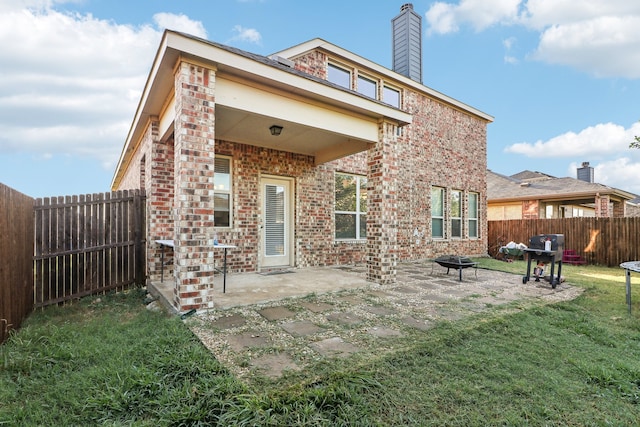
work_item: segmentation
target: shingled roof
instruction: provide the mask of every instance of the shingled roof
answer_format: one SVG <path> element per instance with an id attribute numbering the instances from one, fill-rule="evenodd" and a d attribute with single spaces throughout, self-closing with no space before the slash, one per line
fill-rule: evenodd
<path id="1" fill-rule="evenodd" d="M 538 172 L 525 171 L 509 176 L 503 175 L 487 170 L 487 198 L 489 202 L 499 201 L 539 199 L 548 200 L 562 200 L 581 199 L 587 197 L 593 197 L 597 194 L 601 195 L 608 195 L 625 200 L 631 200 L 638 196 L 628 192 L 601 184 L 591 183 L 568 177 L 558 178 Z"/>

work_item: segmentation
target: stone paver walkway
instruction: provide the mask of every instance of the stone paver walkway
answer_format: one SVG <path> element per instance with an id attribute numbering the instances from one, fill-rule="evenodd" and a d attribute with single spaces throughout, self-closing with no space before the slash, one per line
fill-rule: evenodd
<path id="1" fill-rule="evenodd" d="M 564 283 L 553 289 L 546 281 L 522 283 L 523 276 L 479 269 L 476 276 L 466 273 L 462 282 L 458 281 L 458 273 L 447 275 L 443 269 L 432 269 L 431 264 L 401 264 L 398 270 L 397 284 L 391 285 L 372 284 L 361 289 L 321 294 L 223 310 L 214 310 L 194 316 L 185 320 L 192 330 L 223 364 L 239 376 L 254 375 L 277 377 L 289 370 L 296 371 L 326 358 L 347 357 L 358 354 L 368 357 L 378 356 L 399 346 L 414 335 L 426 333 L 438 321 L 455 320 L 471 315 L 500 308 L 517 309 L 513 304 L 526 305 L 551 303 L 576 298 L 582 290 Z M 364 273 L 364 269 L 354 267 L 344 272 L 361 278 Z"/>

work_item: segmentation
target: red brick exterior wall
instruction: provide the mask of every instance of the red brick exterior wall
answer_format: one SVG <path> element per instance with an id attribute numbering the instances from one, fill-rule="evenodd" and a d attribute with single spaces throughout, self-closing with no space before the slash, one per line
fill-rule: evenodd
<path id="1" fill-rule="evenodd" d="M 369 279 L 382 284 L 394 283 L 398 258 L 398 245 L 397 240 L 399 211 L 398 200 L 399 157 L 396 148 L 396 127 L 390 123 L 381 123 L 379 127 L 379 142 L 368 151 L 368 194 L 367 229 L 367 275 Z"/>
<path id="2" fill-rule="evenodd" d="M 232 272 L 255 272 L 258 268 L 258 254 L 260 243 L 260 219 L 259 215 L 260 177 L 266 175 L 294 178 L 294 191 L 295 265 L 300 267 L 336 265 L 365 262 L 366 242 L 336 242 L 334 238 L 333 218 L 334 194 L 334 171 L 338 169 L 346 171 L 347 167 L 337 168 L 341 163 L 350 164 L 349 160 L 341 161 L 315 167 L 313 157 L 254 146 L 239 144 L 217 140 L 215 148 L 216 154 L 232 157 L 233 225 L 229 228 L 217 228 L 219 241 L 239 246 L 228 254 L 228 265 Z M 366 175 L 366 165 L 361 163 L 355 168 L 355 172 Z M 353 158 L 362 160 L 364 152 Z M 221 261 L 220 254 L 216 254 L 218 266 Z"/>
<path id="3" fill-rule="evenodd" d="M 145 185 L 147 197 L 147 256 L 148 270 L 150 274 L 149 279 L 153 281 L 159 281 L 161 275 L 170 281 L 173 276 L 173 251 L 164 247 L 164 272 L 162 273 L 162 249 L 154 240 L 174 240 L 174 220 L 173 216 L 174 196 L 174 142 L 172 137 L 168 141 L 159 141 L 155 138 L 155 142 L 150 148 L 148 170 L 144 177 L 153 177 L 145 180 Z"/>
<path id="4" fill-rule="evenodd" d="M 610 206 L 610 198 L 607 194 L 606 196 L 596 196 L 595 201 L 595 217 L 611 217 Z"/>
<path id="5" fill-rule="evenodd" d="M 326 79 L 328 58 L 326 54 L 318 51 L 314 51 L 294 59 L 295 64 L 294 67 L 298 70 L 322 79 Z"/>
<path id="6" fill-rule="evenodd" d="M 148 123 L 140 144 L 123 178 L 119 189 L 127 189 L 144 188 L 147 197 L 146 201 L 147 219 L 146 223 L 147 255 L 147 270 L 149 274 L 148 279 L 152 281 L 159 281 L 161 277 L 162 261 L 161 247 L 154 241 L 161 239 L 174 239 L 173 227 L 174 223 L 172 213 L 174 198 L 174 145 L 172 137 L 167 141 L 159 141 L 158 118 L 152 118 Z M 171 279 L 173 275 L 173 251 L 165 248 L 164 261 L 165 266 L 164 279 Z"/>
<path id="7" fill-rule="evenodd" d="M 623 217 L 627 216 L 627 210 L 626 212 L 627 205 L 625 201 L 616 201 L 612 203 L 612 216 L 615 217 Z"/>
<path id="8" fill-rule="evenodd" d="M 412 124 L 402 128 L 394 143 L 397 160 L 398 175 L 397 186 L 397 261 L 420 260 L 446 254 L 482 255 L 487 254 L 487 235 L 486 172 L 487 168 L 486 121 L 410 88 L 404 88 L 402 109 L 413 114 Z M 452 190 L 463 191 L 463 239 L 431 239 L 431 189 L 432 185 L 446 189 L 445 212 L 449 209 L 449 197 Z M 329 57 L 322 52 L 315 51 L 293 58 L 295 68 L 325 79 Z M 468 215 L 468 193 L 477 193 L 479 197 L 478 228 L 480 236 L 476 239 L 469 239 L 466 219 Z M 367 175 L 364 157 L 357 155 L 331 163 L 337 170 Z M 362 254 L 360 258 L 366 260 L 366 255 Z"/>
<path id="9" fill-rule="evenodd" d="M 214 258 L 213 237 L 215 233 L 213 204 L 214 186 L 214 149 L 215 71 L 185 62 L 180 62 L 175 77 L 175 97 L 176 101 L 174 158 L 175 204 L 174 228 L 176 237 L 175 258 L 176 302 L 182 311 L 197 308 L 213 307 Z"/>
<path id="10" fill-rule="evenodd" d="M 446 254 L 483 255 L 487 252 L 486 237 L 487 226 L 486 195 L 486 122 L 478 118 L 416 92 L 404 91 L 404 109 L 413 114 L 413 122 L 402 130 L 402 136 L 398 138 L 397 146 L 399 169 L 398 182 L 399 206 L 399 260 L 418 260 Z M 431 239 L 431 186 L 445 188 L 445 213 L 449 211 L 450 191 L 458 190 L 463 192 L 463 239 Z M 468 215 L 468 193 L 479 193 L 479 239 L 469 239 L 465 219 Z"/>

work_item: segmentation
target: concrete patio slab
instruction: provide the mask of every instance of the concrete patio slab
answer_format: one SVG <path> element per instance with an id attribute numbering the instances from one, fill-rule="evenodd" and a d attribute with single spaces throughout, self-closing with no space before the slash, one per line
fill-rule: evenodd
<path id="1" fill-rule="evenodd" d="M 282 306 L 276 306 L 274 307 L 270 307 L 259 310 L 258 313 L 268 320 L 271 321 L 279 320 L 292 317 L 296 314 L 287 308 Z"/>
<path id="2" fill-rule="evenodd" d="M 249 348 L 256 348 L 267 347 L 271 345 L 267 334 L 264 334 L 258 331 L 252 330 L 250 331 L 244 332 L 237 335 L 233 335 L 229 336 L 227 340 L 230 347 L 237 351 Z"/>
<path id="3" fill-rule="evenodd" d="M 277 354 L 263 354 L 251 360 L 250 365 L 264 375 L 271 378 L 276 378 L 281 376 L 286 371 L 295 371 L 300 369 L 291 356 L 286 353 L 279 353 Z"/>
<path id="4" fill-rule="evenodd" d="M 339 323 L 348 326 L 353 326 L 360 323 L 364 320 L 352 312 L 341 312 L 337 313 L 334 313 L 326 316 L 327 320 Z"/>
<path id="5" fill-rule="evenodd" d="M 411 316 L 407 316 L 403 318 L 402 317 L 402 322 L 406 325 L 419 330 L 425 331 L 433 327 L 432 323 L 428 321 L 420 319 L 417 319 Z"/>
<path id="6" fill-rule="evenodd" d="M 303 302 L 299 304 L 305 308 L 314 313 L 320 313 L 331 310 L 334 306 L 333 304 L 329 304 L 320 302 Z"/>
<path id="7" fill-rule="evenodd" d="M 366 332 L 371 335 L 378 338 L 387 338 L 400 337 L 404 335 L 398 330 L 390 328 L 383 326 L 374 326 L 376 327 L 368 328 Z"/>
<path id="8" fill-rule="evenodd" d="M 374 314 L 380 316 L 387 316 L 392 315 L 396 313 L 396 311 L 388 307 L 380 306 L 365 306 L 364 310 L 372 314 Z"/>
<path id="9" fill-rule="evenodd" d="M 346 341 L 339 337 L 334 337 L 311 343 L 309 346 L 320 354 L 326 357 L 346 357 L 358 351 L 358 347 Z"/>
<path id="10" fill-rule="evenodd" d="M 321 332 L 325 330 L 325 329 L 309 321 L 295 321 L 283 324 L 282 327 L 284 330 L 292 335 L 301 337 L 306 336 L 313 335 Z"/>
<path id="11" fill-rule="evenodd" d="M 215 320 L 210 325 L 215 329 L 223 330 L 238 327 L 244 326 L 246 323 L 246 319 L 242 316 L 238 314 L 232 314 L 232 315 L 221 317 Z"/>

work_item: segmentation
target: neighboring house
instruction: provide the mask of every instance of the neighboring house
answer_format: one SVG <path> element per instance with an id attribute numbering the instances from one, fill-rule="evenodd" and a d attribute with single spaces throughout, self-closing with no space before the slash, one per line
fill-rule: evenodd
<path id="1" fill-rule="evenodd" d="M 636 217 L 640 216 L 640 196 L 635 195 L 634 199 L 628 201 L 626 205 L 626 216 L 629 217 Z"/>
<path id="2" fill-rule="evenodd" d="M 586 161 L 578 171 L 577 175 L 580 179 L 566 177 L 558 178 L 540 172 L 524 171 L 507 177 L 488 170 L 487 177 L 488 220 L 555 218 L 588 217 L 626 217 L 635 208 L 628 203 L 636 196 L 628 192 L 593 182 L 593 170 Z"/>
<path id="3" fill-rule="evenodd" d="M 174 304 L 178 310 L 214 307 L 214 261 L 219 265 L 221 251 L 214 246 L 214 238 L 238 247 L 227 252 L 231 272 L 258 272 L 274 268 L 320 266 L 366 263 L 368 279 L 382 284 L 395 282 L 398 261 L 422 260 L 443 254 L 486 255 L 486 129 L 493 117 L 319 38 L 266 57 L 173 31 L 165 31 L 112 181 L 112 189 L 144 188 L 147 196 L 148 282 L 159 282 L 162 268 L 159 239 L 172 239 L 175 246 L 165 277 L 175 279 Z M 402 9 L 415 21 L 415 11 Z"/>

